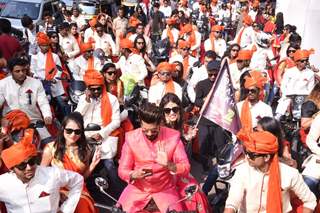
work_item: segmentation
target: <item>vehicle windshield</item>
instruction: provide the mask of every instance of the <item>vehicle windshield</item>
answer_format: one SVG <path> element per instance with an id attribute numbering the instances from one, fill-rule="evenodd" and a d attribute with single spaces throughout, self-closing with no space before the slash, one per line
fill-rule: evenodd
<path id="1" fill-rule="evenodd" d="M 11 1 L 7 3 L 5 7 L 1 12 L 0 16 L 3 17 L 10 18 L 14 18 L 19 19 L 25 15 L 27 15 L 33 19 L 34 20 L 38 18 L 39 14 L 40 7 L 40 3 L 25 2 L 15 1 Z"/>

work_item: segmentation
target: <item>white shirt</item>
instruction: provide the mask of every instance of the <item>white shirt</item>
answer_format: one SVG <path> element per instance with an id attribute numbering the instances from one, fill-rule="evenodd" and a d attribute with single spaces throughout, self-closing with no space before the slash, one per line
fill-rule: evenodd
<path id="1" fill-rule="evenodd" d="M 43 80 L 45 79 L 45 70 L 47 54 L 48 53 L 44 54 L 40 51 L 35 55 L 32 55 L 31 60 L 30 70 L 34 75 L 34 77 Z M 60 80 L 56 80 L 56 83 L 52 83 L 51 88 L 52 97 L 55 97 L 63 95 L 65 93 L 64 90 L 62 83 Z M 62 66 L 60 61 L 59 56 L 54 53 L 52 53 L 53 57 L 53 59 L 56 65 Z M 56 77 L 60 77 L 62 73 L 59 71 L 58 70 L 55 76 Z"/>
<path id="2" fill-rule="evenodd" d="M 116 55 L 116 47 L 115 43 L 110 35 L 106 33 L 105 33 L 100 37 L 95 31 L 93 38 L 95 42 L 94 44 L 94 48 L 97 49 L 99 48 L 103 50 L 107 56 L 111 54 L 114 55 Z"/>
<path id="3" fill-rule="evenodd" d="M 304 69 L 306 70 L 300 71 L 296 66 L 289 69 L 284 73 L 281 85 L 281 89 L 283 96 L 288 95 L 309 95 L 315 84 L 315 75 L 313 71 L 309 69 Z"/>
<path id="4" fill-rule="evenodd" d="M 90 37 L 92 37 L 93 39 L 94 32 L 91 27 L 90 27 L 86 29 L 84 33 L 84 42 L 87 43 L 88 42 Z"/>
<path id="5" fill-rule="evenodd" d="M 78 17 L 76 17 L 72 15 L 71 17 L 72 21 L 76 23 L 79 29 L 79 31 L 82 27 L 82 26 L 86 24 L 86 21 L 84 17 L 83 17 L 80 13 Z"/>
<path id="6" fill-rule="evenodd" d="M 241 72 L 238 68 L 236 61 L 235 63 L 233 63 L 229 65 L 230 75 L 233 86 L 236 90 L 240 89 L 240 80 Z"/>
<path id="7" fill-rule="evenodd" d="M 192 88 L 195 88 L 198 82 L 199 82 L 208 78 L 208 75 L 207 70 L 205 66 L 206 65 L 202 65 L 202 66 L 198 68 L 199 67 L 194 67 L 193 70 L 193 74 L 191 78 L 189 83 L 194 87 Z"/>
<path id="8" fill-rule="evenodd" d="M 257 13 L 258 13 L 258 11 L 250 10 L 248 14 L 252 19 L 254 21 L 255 21 Z"/>
<path id="9" fill-rule="evenodd" d="M 241 32 L 243 31 L 242 35 L 241 36 L 240 45 L 242 49 L 251 49 L 253 44 L 254 44 L 255 40 L 255 33 L 252 27 L 250 26 L 246 27 L 242 27 L 237 34 L 234 40 L 234 43 L 236 43 Z"/>
<path id="10" fill-rule="evenodd" d="M 171 31 L 173 36 L 174 42 L 175 43 L 176 43 L 179 37 L 179 30 L 175 29 L 177 28 L 172 28 Z M 166 29 L 168 28 L 164 29 L 163 34 L 162 32 L 161 40 L 168 38 L 168 34 L 167 36 L 168 32 L 167 34 L 168 29 Z"/>
<path id="11" fill-rule="evenodd" d="M 64 37 L 59 34 L 59 44 L 61 48 L 64 52 L 70 59 L 74 59 L 74 57 L 80 53 L 80 49 L 78 44 L 74 36 L 70 34 L 68 36 Z"/>
<path id="12" fill-rule="evenodd" d="M 159 9 L 159 11 L 160 11 L 164 14 L 165 18 L 167 18 L 171 17 L 172 9 L 172 8 L 169 4 L 166 8 L 164 5 L 161 5 Z"/>
<path id="13" fill-rule="evenodd" d="M 257 45 L 257 50 L 253 53 L 250 64 L 250 68 L 256 70 L 262 71 L 266 71 L 267 60 L 269 60 L 272 65 L 275 65 L 276 61 L 274 60 L 270 60 L 273 59 L 275 57 L 271 48 L 262 48 L 258 46 Z"/>
<path id="14" fill-rule="evenodd" d="M 252 127 L 254 128 L 256 127 L 259 120 L 264 117 L 273 117 L 272 108 L 268 105 L 261 101 L 258 101 L 253 107 L 249 101 L 249 106 L 251 114 L 252 122 Z M 242 108 L 244 101 L 240 101 L 242 102 L 237 103 L 237 108 L 240 115 L 241 115 Z"/>
<path id="15" fill-rule="evenodd" d="M 75 79 L 76 80 L 83 80 L 83 76 L 87 70 L 88 68 L 88 62 L 82 55 L 78 57 L 74 60 L 72 71 L 73 76 Z M 102 69 L 103 65 L 99 59 L 94 57 L 94 69 L 98 71 L 99 71 Z"/>
<path id="16" fill-rule="evenodd" d="M 224 39 L 220 38 L 219 39 L 215 39 L 214 42 L 214 49 L 216 50 L 214 50 L 217 54 L 218 55 L 221 57 L 223 56 L 225 52 L 227 47 L 226 45 L 226 41 Z M 204 45 L 205 51 L 213 50 L 212 49 L 212 42 L 210 38 L 209 37 L 206 41 L 205 39 Z"/>
<path id="17" fill-rule="evenodd" d="M 158 105 L 160 104 L 162 98 L 166 93 L 165 94 L 166 88 L 166 83 L 160 81 L 154 85 L 152 85 L 149 89 L 148 97 L 148 101 L 151 103 L 154 103 Z M 182 89 L 180 85 L 178 83 L 174 82 L 173 81 L 174 85 L 174 93 L 178 96 L 181 101 L 182 99 Z"/>
<path id="18" fill-rule="evenodd" d="M 113 94 L 107 93 L 109 98 L 112 110 L 112 114 L 111 121 L 107 126 L 103 127 L 103 121 L 101 115 L 101 99 L 90 99 L 91 102 L 89 103 L 84 99 L 86 98 L 85 94 L 81 96 L 80 97 L 79 102 L 75 111 L 79 112 L 83 115 L 84 123 L 85 126 L 90 123 L 93 123 L 101 126 L 102 128 L 98 132 L 101 136 L 105 139 L 109 136 L 111 132 L 118 128 L 120 125 L 120 114 L 119 103 L 117 99 Z M 93 131 L 91 135 L 97 132 Z"/>
<path id="19" fill-rule="evenodd" d="M 148 74 L 147 68 L 146 67 L 144 58 L 141 56 L 137 54 L 132 54 L 132 52 L 126 60 L 124 56 L 120 57 L 120 59 L 117 63 L 116 66 L 121 69 L 122 74 L 128 74 L 132 76 L 136 82 L 138 82 L 139 85 L 144 85 L 144 80 L 145 78 Z"/>
<path id="20" fill-rule="evenodd" d="M 39 24 L 37 28 L 35 25 L 34 28 L 31 32 L 31 30 L 27 28 L 24 28 L 23 33 L 23 38 L 30 42 L 29 49 L 29 55 L 33 55 L 37 53 L 38 51 L 38 47 L 36 39 L 36 34 L 39 32 L 43 32 L 44 30 L 45 29 L 41 26 Z M 37 30 L 38 27 L 38 31 Z"/>
<path id="21" fill-rule="evenodd" d="M 226 203 L 226 208 L 234 208 L 237 212 L 242 213 L 248 212 L 249 213 L 257 212 L 266 213 L 267 196 L 268 188 L 269 175 L 258 170 L 253 167 L 252 168 L 246 160 L 245 162 L 236 168 L 235 174 L 231 180 L 231 185 L 228 197 Z M 282 209 L 284 213 L 289 213 L 292 209 L 290 202 L 290 192 L 293 192 L 303 202 L 303 206 L 313 210 L 317 204 L 315 196 L 304 182 L 302 177 L 297 170 L 282 163 L 279 163 L 281 187 L 282 201 Z M 261 205 L 260 212 L 259 209 L 260 204 Z"/>
<path id="22" fill-rule="evenodd" d="M 83 177 L 77 173 L 70 171 L 60 169 L 56 167 L 47 167 L 37 166 L 34 177 L 27 183 L 23 183 L 16 175 L 14 172 L 9 172 L 2 175 L 0 177 L 0 200 L 5 203 L 8 213 L 55 213 L 59 210 L 65 213 L 73 213 L 78 203 L 82 191 L 83 183 Z M 69 191 L 67 199 L 59 209 L 60 193 L 60 187 L 68 187 Z M 50 194 L 46 196 L 42 194 L 45 193 Z"/>
<path id="23" fill-rule="evenodd" d="M 146 43 L 146 51 L 149 55 L 152 51 L 152 44 L 151 39 L 147 36 L 143 35 L 144 38 Z M 129 39 L 133 42 L 134 42 L 137 36 L 137 34 L 134 34 L 130 36 Z"/>
<path id="24" fill-rule="evenodd" d="M 42 84 L 39 80 L 29 77 L 26 78 L 22 85 L 17 84 L 13 79 L 12 75 L 0 80 L 0 105 L 4 107 L 3 111 L 3 115 L 10 111 L 10 110 L 19 109 L 25 112 L 31 120 L 31 121 L 42 120 L 42 115 L 45 119 L 45 117 L 52 117 L 49 103 L 44 90 Z M 29 93 L 26 92 L 31 90 L 30 94 L 30 100 L 29 98 Z M 31 98 L 31 104 L 30 102 Z"/>

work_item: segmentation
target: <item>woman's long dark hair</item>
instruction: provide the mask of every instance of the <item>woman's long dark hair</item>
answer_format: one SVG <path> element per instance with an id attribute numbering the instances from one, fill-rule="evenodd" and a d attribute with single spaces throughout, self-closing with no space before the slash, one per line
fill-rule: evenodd
<path id="1" fill-rule="evenodd" d="M 163 114 L 162 119 L 163 117 L 163 122 L 166 127 L 172 128 L 181 132 L 182 131 L 183 119 L 183 111 L 182 104 L 179 98 L 176 94 L 171 93 L 167 93 L 161 100 L 160 104 L 159 106 L 162 111 Z M 166 123 L 164 111 L 163 110 L 166 104 L 170 103 L 168 102 L 172 102 L 176 104 L 180 109 L 179 114 L 180 112 L 180 118 L 177 122 L 173 123 Z"/>
<path id="2" fill-rule="evenodd" d="M 142 39 L 144 42 L 144 47 L 140 50 L 139 51 L 143 54 L 147 53 L 146 52 L 146 41 L 143 35 L 142 34 L 140 35 L 141 34 L 137 35 L 134 41 L 134 48 L 138 49 L 137 48 L 137 43 L 138 39 Z"/>
<path id="3" fill-rule="evenodd" d="M 275 119 L 271 117 L 262 117 L 258 122 L 259 125 L 261 125 L 262 129 L 271 133 L 275 136 L 277 137 L 279 146 L 278 151 L 279 158 L 280 157 L 282 157 L 283 151 L 283 133 L 279 122 Z"/>
<path id="4" fill-rule="evenodd" d="M 61 161 L 63 161 L 64 155 L 66 151 L 66 142 L 64 136 L 64 130 L 69 121 L 74 121 L 78 125 L 81 130 L 81 134 L 79 140 L 76 142 L 78 146 L 78 150 L 79 158 L 82 162 L 85 162 L 87 155 L 88 150 L 87 149 L 87 144 L 84 132 L 84 123 L 82 115 L 78 112 L 73 112 L 66 116 L 62 122 L 62 128 L 59 130 L 58 135 L 54 143 L 54 146 L 56 150 L 54 154 L 55 158 Z"/>
<path id="5" fill-rule="evenodd" d="M 236 43 L 232 44 L 229 46 L 229 49 L 228 47 L 224 54 L 222 58 L 226 57 L 230 58 L 231 56 L 231 52 L 232 48 L 236 46 L 237 48 L 238 46 L 239 50 L 241 49 L 240 45 Z"/>

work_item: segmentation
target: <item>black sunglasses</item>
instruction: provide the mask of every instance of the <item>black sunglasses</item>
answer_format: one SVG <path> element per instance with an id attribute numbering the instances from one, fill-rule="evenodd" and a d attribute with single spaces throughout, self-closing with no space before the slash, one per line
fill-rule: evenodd
<path id="1" fill-rule="evenodd" d="M 116 73 L 116 71 L 113 71 L 109 72 L 105 72 L 109 75 L 115 75 Z"/>
<path id="2" fill-rule="evenodd" d="M 247 89 L 248 94 L 249 93 L 255 94 L 259 91 L 256 89 Z"/>
<path id="3" fill-rule="evenodd" d="M 165 108 L 163 109 L 165 114 L 170 114 L 171 111 L 175 113 L 177 113 L 181 110 L 180 109 L 179 107 L 174 107 L 172 108 Z"/>
<path id="4" fill-rule="evenodd" d="M 171 76 L 171 73 L 169 72 L 160 72 L 159 74 L 163 76 Z"/>
<path id="5" fill-rule="evenodd" d="M 76 135 L 80 135 L 82 132 L 82 130 L 80 129 L 73 129 L 68 128 L 64 129 L 67 135 L 68 134 L 69 135 L 73 133 Z"/>
<path id="6" fill-rule="evenodd" d="M 288 53 L 295 53 L 297 51 L 295 50 L 288 50 Z"/>
<path id="7" fill-rule="evenodd" d="M 267 155 L 268 154 L 261 154 L 250 152 L 244 149 L 244 153 L 249 159 L 254 160 L 259 157 L 263 157 Z"/>
<path id="8" fill-rule="evenodd" d="M 90 88 L 88 89 L 92 92 L 98 91 L 96 92 L 101 92 L 102 90 L 102 88 L 100 87 L 96 87 L 98 88 Z"/>
<path id="9" fill-rule="evenodd" d="M 238 52 L 239 52 L 239 49 L 231 49 L 231 51 Z"/>
<path id="10" fill-rule="evenodd" d="M 23 162 L 18 165 L 14 166 L 18 169 L 21 170 L 25 170 L 27 166 L 27 165 L 32 166 L 34 166 L 37 162 L 37 158 L 35 157 L 30 158 L 27 162 Z"/>
<path id="11" fill-rule="evenodd" d="M 301 63 L 308 63 L 309 61 L 309 59 L 303 59 L 298 61 Z"/>

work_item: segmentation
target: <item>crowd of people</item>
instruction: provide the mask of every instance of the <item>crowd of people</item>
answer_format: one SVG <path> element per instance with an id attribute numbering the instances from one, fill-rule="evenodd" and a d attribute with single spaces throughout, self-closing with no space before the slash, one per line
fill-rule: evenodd
<path id="1" fill-rule="evenodd" d="M 111 3 L 106 10 L 87 20 L 76 5 L 68 10 L 64 4 L 59 4 L 59 10 L 53 14 L 44 10 L 42 24 L 36 26 L 28 15 L 23 15 L 21 19 L 23 38 L 19 40 L 13 35 L 10 20 L 0 18 L 0 104 L 1 108 L 0 159 L 0 212 L 61 212 L 92 213 L 99 212 L 93 192 L 87 186 L 88 179 L 103 169 L 115 197 L 119 199 L 116 206 L 129 213 L 142 212 L 192 211 L 202 213 L 219 212 L 210 201 L 210 193 L 219 176 L 218 160 L 226 145 L 240 143 L 243 150 L 230 180 L 229 193 L 224 205 L 224 213 L 249 212 L 279 213 L 284 212 L 319 212 L 320 151 L 318 144 L 320 133 L 320 95 L 319 70 L 308 62 L 315 50 L 301 48 L 302 39 L 294 25 L 284 24 L 286 20 L 282 13 L 275 14 L 275 2 L 254 0 L 213 0 L 209 1 L 165 0 L 156 1 L 140 0 L 133 5 Z M 239 118 L 239 133 L 229 132 L 217 123 L 201 115 L 201 109 L 209 102 L 213 87 L 222 71 L 222 64 L 226 64 Z M 191 161 L 198 162 L 192 164 L 201 167 L 201 180 L 196 180 L 191 173 Z M 197 187 L 192 196 L 184 190 L 191 186 Z M 159 49 L 164 50 L 161 58 L 155 54 Z M 167 44 L 160 49 L 157 45 L 159 41 Z M 298 150 L 305 150 L 306 156 Z M 202 188 L 198 181 L 204 182 Z M 90 129 L 95 124 L 98 128 Z"/>

